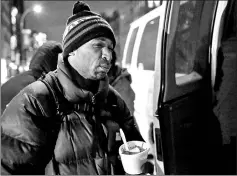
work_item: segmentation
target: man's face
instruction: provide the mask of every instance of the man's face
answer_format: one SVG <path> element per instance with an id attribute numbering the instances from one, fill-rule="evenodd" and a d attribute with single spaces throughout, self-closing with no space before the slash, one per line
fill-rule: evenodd
<path id="1" fill-rule="evenodd" d="M 68 60 L 72 67 L 82 76 L 87 79 L 99 80 L 105 77 L 109 70 L 111 65 L 110 63 L 112 59 L 112 55 L 113 45 L 111 40 L 107 38 L 103 37 L 99 37 L 91 40 L 86 43 L 70 54 Z"/>

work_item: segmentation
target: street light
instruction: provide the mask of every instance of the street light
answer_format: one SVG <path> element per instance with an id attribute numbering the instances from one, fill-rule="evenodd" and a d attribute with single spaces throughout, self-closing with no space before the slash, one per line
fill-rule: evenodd
<path id="1" fill-rule="evenodd" d="M 24 43 L 23 41 L 24 37 L 23 36 L 24 25 L 25 17 L 31 12 L 40 13 L 42 11 L 42 7 L 39 5 L 34 5 L 34 6 L 29 8 L 25 10 L 20 19 L 20 28 L 21 36 L 20 34 L 21 38 L 21 48 L 20 46 L 21 51 L 20 58 L 20 62 L 22 62 L 23 58 L 23 51 L 24 53 L 23 48 Z"/>
<path id="2" fill-rule="evenodd" d="M 40 13 L 42 11 L 42 7 L 39 5 L 35 5 L 33 9 L 36 13 Z"/>

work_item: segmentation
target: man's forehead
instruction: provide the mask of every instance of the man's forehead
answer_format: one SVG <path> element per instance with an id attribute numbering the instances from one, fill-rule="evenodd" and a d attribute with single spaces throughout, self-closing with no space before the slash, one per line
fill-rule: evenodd
<path id="1" fill-rule="evenodd" d="M 99 38 L 95 38 L 92 40 L 97 40 L 105 42 L 110 42 L 108 43 L 112 45 L 112 41 L 109 39 L 105 37 L 97 37 Z"/>
<path id="2" fill-rule="evenodd" d="M 104 41 L 108 40 L 110 40 L 104 37 L 99 37 L 95 39 Z"/>

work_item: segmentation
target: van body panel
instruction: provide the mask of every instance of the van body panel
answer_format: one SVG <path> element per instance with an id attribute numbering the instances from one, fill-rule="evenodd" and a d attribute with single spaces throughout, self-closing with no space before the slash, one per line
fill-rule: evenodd
<path id="1" fill-rule="evenodd" d="M 160 53 L 162 49 L 162 41 L 164 24 L 166 7 L 167 7 L 167 1 L 163 1 L 161 6 L 151 11 L 142 17 L 131 23 L 127 38 L 125 45 L 123 57 L 122 62 L 122 66 L 128 69 L 128 71 L 132 76 L 132 82 L 131 86 L 135 92 L 134 111 L 134 115 L 141 133 L 145 141 L 149 143 L 150 149 L 150 153 L 156 156 L 156 152 L 157 148 L 156 143 L 157 142 L 151 141 L 150 137 L 155 129 L 160 129 L 159 121 L 155 115 L 155 110 L 156 112 L 159 93 L 159 89 L 156 88 L 160 86 L 160 80 L 161 70 L 159 69 L 161 64 L 161 57 Z M 164 173 L 164 169 L 163 162 L 158 160 L 155 156 L 153 163 L 156 163 L 157 167 L 155 173 Z M 144 60 L 141 55 L 144 54 L 142 49 L 147 52 L 148 51 L 151 53 Z M 134 40 L 133 36 L 136 32 L 136 37 L 135 42 L 131 42 Z M 144 44 L 148 39 L 151 42 L 147 44 L 149 45 Z M 129 47 L 133 49 L 132 51 L 129 51 Z M 144 63 L 139 61 L 143 59 Z"/>
<path id="2" fill-rule="evenodd" d="M 219 1 L 218 3 L 216 16 L 215 19 L 213 31 L 212 43 L 211 54 L 212 54 L 211 59 L 211 73 L 212 87 L 214 87 L 215 83 L 216 74 L 217 66 L 217 59 L 218 51 L 220 47 L 221 38 L 223 30 L 224 22 L 225 9 L 226 9 L 228 1 Z"/>

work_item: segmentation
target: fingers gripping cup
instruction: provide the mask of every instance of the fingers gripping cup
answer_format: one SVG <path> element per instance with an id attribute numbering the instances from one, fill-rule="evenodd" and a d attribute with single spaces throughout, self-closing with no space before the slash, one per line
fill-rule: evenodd
<path id="1" fill-rule="evenodd" d="M 143 165 L 147 160 L 148 153 L 149 149 L 148 145 L 144 142 L 140 141 L 131 141 L 127 142 L 129 149 L 129 151 L 127 151 L 124 144 L 119 147 L 119 155 L 120 155 L 123 167 L 126 173 L 131 174 L 141 174 L 142 172 L 142 167 Z"/>

